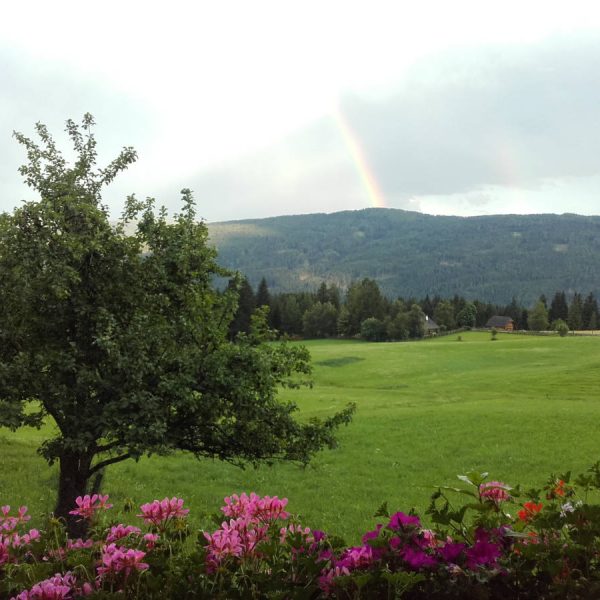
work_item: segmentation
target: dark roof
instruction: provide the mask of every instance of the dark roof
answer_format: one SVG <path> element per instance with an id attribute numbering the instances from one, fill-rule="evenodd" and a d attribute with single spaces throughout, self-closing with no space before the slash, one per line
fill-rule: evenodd
<path id="1" fill-rule="evenodd" d="M 430 317 L 426 316 L 425 323 L 425 327 L 427 330 L 438 329 L 439 329 L 439 326 Z"/>
<path id="2" fill-rule="evenodd" d="M 507 316 L 492 316 L 488 321 L 484 327 L 504 327 L 509 324 L 514 323 L 513 319 Z"/>

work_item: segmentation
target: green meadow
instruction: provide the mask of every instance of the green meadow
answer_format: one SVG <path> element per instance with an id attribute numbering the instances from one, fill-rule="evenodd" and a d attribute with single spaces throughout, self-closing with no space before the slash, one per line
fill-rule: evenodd
<path id="1" fill-rule="evenodd" d="M 456 475 L 472 469 L 488 471 L 492 479 L 540 487 L 550 474 L 570 469 L 578 474 L 600 458 L 600 337 L 542 337 L 501 334 L 492 342 L 488 333 L 463 333 L 461 342 L 454 336 L 407 343 L 366 343 L 358 341 L 323 340 L 305 342 L 313 357 L 313 389 L 284 390 L 281 397 L 297 402 L 302 418 L 327 415 L 354 401 L 358 407 L 353 423 L 339 432 L 339 449 L 320 453 L 307 468 L 286 463 L 243 470 L 216 461 L 195 459 L 181 454 L 127 462 L 108 468 L 102 487 L 118 508 L 128 499 L 137 503 L 174 495 L 184 498 L 199 526 L 206 524 L 207 514 L 216 512 L 226 494 L 245 491 L 288 497 L 290 511 L 301 514 L 306 524 L 336 533 L 353 542 L 374 522 L 372 514 L 385 499 L 391 509 L 424 511 L 435 485 L 454 484 Z M 50 433 L 51 424 L 40 430 L 0 431 L 0 504 L 27 504 L 39 525 L 43 514 L 52 509 L 57 473 L 36 454 L 38 443 Z"/>

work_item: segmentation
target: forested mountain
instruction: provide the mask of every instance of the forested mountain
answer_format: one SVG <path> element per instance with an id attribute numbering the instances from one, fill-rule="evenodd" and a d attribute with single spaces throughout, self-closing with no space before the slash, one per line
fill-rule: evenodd
<path id="1" fill-rule="evenodd" d="M 475 298 L 491 302 L 506 303 L 515 297 L 526 306 L 532 304 L 541 294 L 552 295 L 556 290 L 593 292 L 600 296 L 600 216 L 558 215 L 507 215 L 472 217 L 435 216 L 395 209 L 366 209 L 326 214 L 287 216 L 209 224 L 210 237 L 218 250 L 220 264 L 243 272 L 254 286 L 264 277 L 273 293 L 314 289 L 322 282 L 334 283 L 344 288 L 352 281 L 368 277 L 377 281 L 383 293 L 389 297 L 423 297 L 427 294 L 448 297 L 458 294 L 468 299 Z"/>

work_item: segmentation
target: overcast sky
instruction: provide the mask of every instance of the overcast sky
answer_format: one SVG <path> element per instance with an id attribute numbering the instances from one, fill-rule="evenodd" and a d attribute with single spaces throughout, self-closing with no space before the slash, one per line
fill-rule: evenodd
<path id="1" fill-rule="evenodd" d="M 136 147 L 140 159 L 106 191 L 103 198 L 117 217 L 126 195 L 151 196 L 176 211 L 181 187 L 193 188 L 201 216 L 212 221 L 364 208 L 375 205 L 440 214 L 468 215 L 542 212 L 600 214 L 600 6 L 595 2 L 469 2 L 286 1 L 102 2 L 21 2 L 4 5 L 0 26 L 0 210 L 9 210 L 34 194 L 22 184 L 17 170 L 25 155 L 12 136 L 13 129 L 34 136 L 34 123 L 41 120 L 64 143 L 64 121 L 91 112 L 96 119 L 101 162 L 109 162 L 125 144 Z"/>

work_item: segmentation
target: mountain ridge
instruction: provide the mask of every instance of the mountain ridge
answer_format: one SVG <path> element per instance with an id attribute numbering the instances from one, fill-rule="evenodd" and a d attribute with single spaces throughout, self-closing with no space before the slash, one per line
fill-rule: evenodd
<path id="1" fill-rule="evenodd" d="M 600 266 L 596 259 L 600 251 L 600 217 L 574 214 L 490 215 L 468 217 L 433 215 L 393 208 L 366 208 L 329 213 L 312 213 L 230 221 L 208 224 L 210 239 L 219 252 L 219 261 L 223 266 L 243 272 L 254 285 L 264 276 L 273 292 L 312 290 L 324 281 L 346 287 L 351 281 L 368 277 L 376 280 L 384 293 L 391 297 L 423 297 L 427 294 L 447 297 L 455 294 L 492 302 L 508 302 L 513 296 L 525 304 L 532 304 L 542 292 L 548 296 L 558 290 L 600 293 Z"/>

